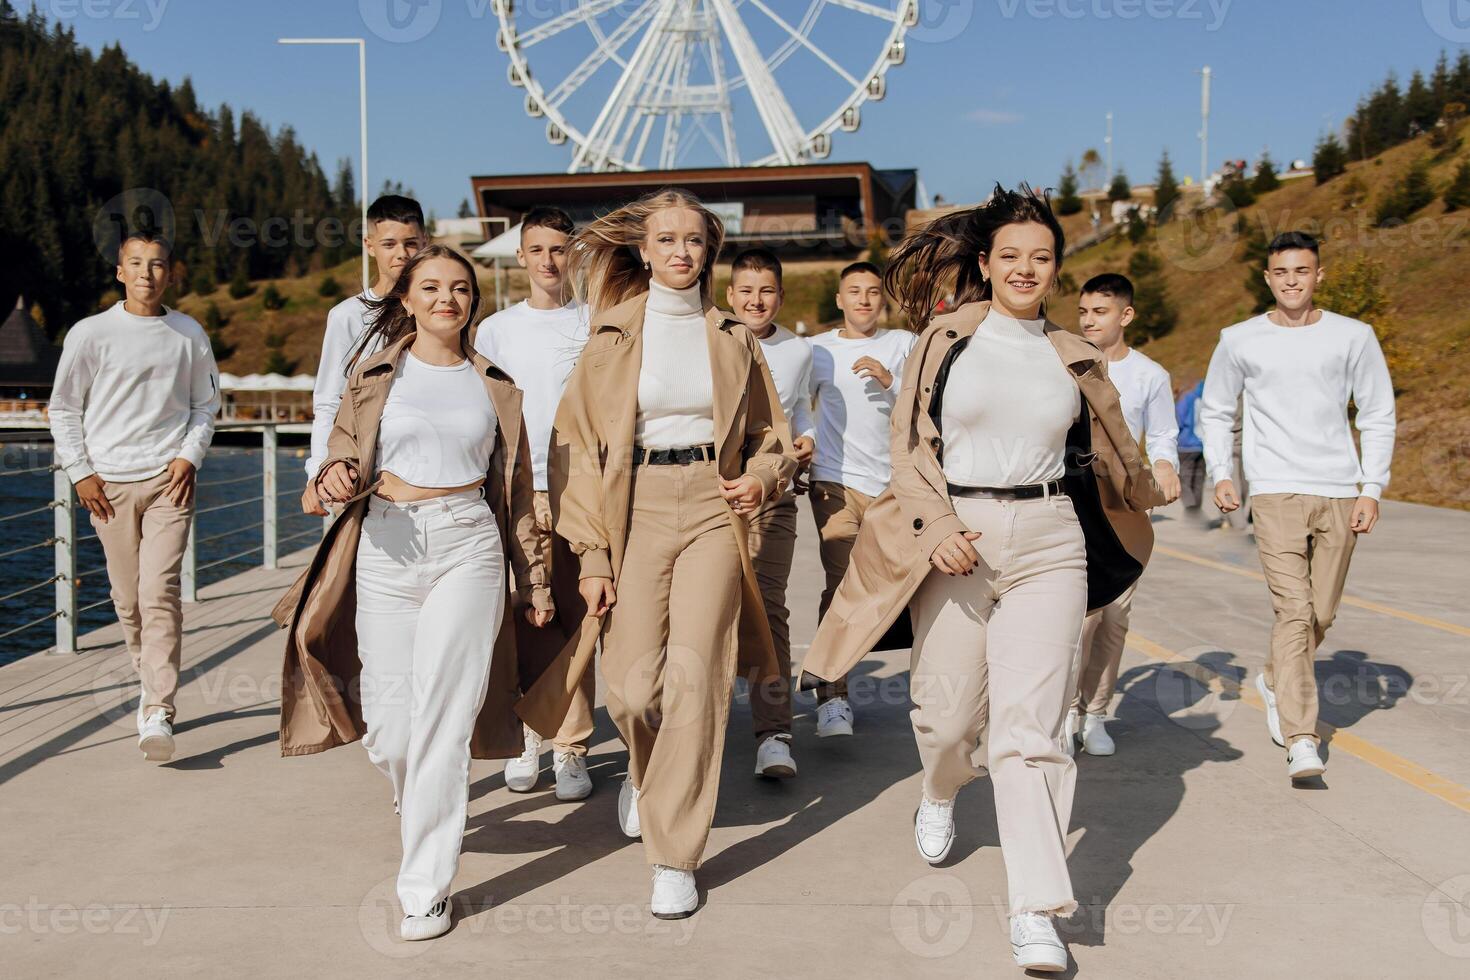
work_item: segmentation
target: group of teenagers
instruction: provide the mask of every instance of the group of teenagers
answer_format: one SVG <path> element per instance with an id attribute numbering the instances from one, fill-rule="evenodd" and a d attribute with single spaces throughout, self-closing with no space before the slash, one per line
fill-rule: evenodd
<path id="1" fill-rule="evenodd" d="M 1167 372 L 1124 340 L 1134 312 L 1128 279 L 1105 273 L 1083 285 L 1076 333 L 1046 319 L 1058 297 L 1065 236 L 1044 195 L 998 187 L 988 201 L 917 226 L 896 247 L 885 270 L 861 261 L 842 269 L 836 291 L 842 326 L 806 339 L 775 323 L 783 300 L 781 262 L 763 248 L 735 255 L 722 311 L 713 294 L 724 226 L 693 194 L 668 188 L 575 227 L 564 211 L 540 206 L 524 215 L 518 259 L 529 279 L 529 298 L 484 320 L 476 267 L 452 248 L 429 243 L 420 206 L 399 195 L 376 200 L 364 235 L 378 267 L 374 286 L 330 311 L 319 366 L 304 512 L 333 516 L 314 555 L 274 612 L 286 632 L 280 735 L 284 755 L 310 754 L 357 740 L 390 783 L 403 846 L 397 885 L 404 941 L 446 933 L 466 818 L 471 759 L 505 758 L 508 789 L 533 791 L 549 740 L 557 798 L 586 798 L 597 658 L 609 712 L 629 755 L 616 809 L 622 833 L 641 840 L 652 871 L 651 914 L 666 919 L 694 914 L 736 677 L 747 679 L 758 777 L 794 778 L 792 685 L 815 692 L 817 736 L 851 736 L 856 723 L 844 678 L 907 617 L 912 727 L 924 773 L 912 830 L 922 861 L 945 862 L 956 837 L 955 801 L 961 786 L 989 772 L 1007 878 L 1013 958 L 1024 969 L 1065 970 L 1069 959 L 1054 920 L 1075 910 L 1066 843 L 1076 776 L 1074 753 L 1113 754 L 1106 726 L 1136 586 L 1152 551 L 1151 511 L 1180 495 L 1177 431 Z M 1335 612 L 1356 535 L 1372 530 L 1393 447 L 1393 388 L 1371 327 L 1314 307 L 1311 293 L 1323 274 L 1316 240 L 1295 231 L 1272 241 L 1266 271 L 1277 308 L 1223 331 L 1199 404 L 1205 460 L 1220 509 L 1236 509 L 1232 430 L 1243 395 L 1244 454 L 1257 540 L 1276 612 L 1270 657 L 1258 682 L 1293 779 L 1320 775 L 1312 658 Z M 142 232 L 121 243 L 117 274 L 126 298 L 68 331 L 50 411 L 57 453 L 103 542 L 117 613 L 140 678 L 139 743 L 147 759 L 169 760 L 180 654 L 178 575 L 197 471 L 211 438 L 219 381 L 206 334 L 193 319 L 161 304 L 171 276 L 168 243 Z M 818 630 L 793 681 L 786 595 L 803 492 L 809 496 L 825 575 Z M 880 329 L 891 300 L 912 329 Z M 1355 403 L 1361 459 L 1349 426 L 1348 401 Z"/>

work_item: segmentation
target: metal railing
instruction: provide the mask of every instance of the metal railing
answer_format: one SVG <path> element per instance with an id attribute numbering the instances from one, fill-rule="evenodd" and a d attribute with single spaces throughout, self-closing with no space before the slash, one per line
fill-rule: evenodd
<path id="1" fill-rule="evenodd" d="M 254 421 L 217 422 L 216 431 L 257 431 L 261 433 L 262 473 L 212 481 L 200 480 L 195 487 L 195 513 L 190 525 L 180 576 L 182 601 L 189 603 L 197 601 L 198 573 L 259 553 L 263 567 L 276 569 L 282 545 L 320 535 L 326 523 L 281 538 L 279 502 L 281 497 L 299 495 L 300 489 L 278 490 L 278 427 L 284 423 Z M 52 612 L 0 631 L 0 640 L 55 619 L 55 653 L 76 653 L 80 615 L 111 601 L 110 596 L 79 607 L 79 591 L 83 579 L 105 572 L 105 565 L 78 572 L 79 546 L 96 535 L 78 536 L 78 502 L 68 475 L 54 461 L 51 465 L 0 471 L 0 478 L 52 472 L 53 499 L 38 507 L 0 516 L 0 536 L 7 522 L 49 511 L 54 513 L 54 531 L 49 538 L 0 551 L 0 560 L 44 547 L 54 547 L 54 573 L 49 577 L 0 596 L 0 616 L 8 602 L 54 584 L 55 604 Z M 261 503 L 261 520 L 198 537 L 199 515 L 256 503 Z M 201 565 L 197 560 L 197 546 L 240 535 L 259 528 L 260 543 Z M 199 508 L 201 492 L 209 488 L 243 484 L 258 478 L 261 482 L 261 493 Z"/>

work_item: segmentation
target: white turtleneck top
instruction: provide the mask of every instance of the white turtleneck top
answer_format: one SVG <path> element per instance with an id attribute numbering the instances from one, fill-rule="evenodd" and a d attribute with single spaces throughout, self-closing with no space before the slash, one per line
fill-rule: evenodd
<path id="1" fill-rule="evenodd" d="M 1080 413 L 1080 391 L 1044 333 L 1044 320 L 1017 320 L 991 310 L 951 367 L 942 398 L 943 469 L 949 482 L 966 486 L 1007 487 L 1047 482 L 1064 476 L 1067 431 Z"/>
<path id="2" fill-rule="evenodd" d="M 714 443 L 713 390 L 705 318 L 698 284 L 678 291 L 652 281 L 644 322 L 635 437 L 637 444 L 650 449 L 672 449 Z"/>

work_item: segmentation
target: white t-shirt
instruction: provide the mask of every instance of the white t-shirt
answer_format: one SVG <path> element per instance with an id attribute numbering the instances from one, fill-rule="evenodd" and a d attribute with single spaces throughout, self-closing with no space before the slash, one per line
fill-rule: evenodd
<path id="1" fill-rule="evenodd" d="M 812 348 L 806 340 L 780 325 L 776 325 L 769 335 L 759 339 L 783 409 L 787 417 L 793 438 L 815 435 L 811 412 L 811 380 L 813 357 Z"/>
<path id="2" fill-rule="evenodd" d="M 107 482 L 136 482 L 161 474 L 175 458 L 183 458 L 200 468 L 211 441 L 220 400 L 217 369 L 207 334 L 195 319 L 168 307 L 160 317 L 139 316 L 127 311 L 122 301 L 102 312 L 80 321 L 66 333 L 48 408 L 57 461 L 74 483 L 95 473 Z"/>
<path id="3" fill-rule="evenodd" d="M 635 437 L 637 445 L 650 449 L 683 448 L 714 443 L 713 390 L 707 331 L 699 285 L 676 291 L 652 281 L 644 320 Z"/>
<path id="4" fill-rule="evenodd" d="M 1372 327 L 1362 322 L 1323 310 L 1318 323 L 1299 327 L 1279 327 L 1264 314 L 1223 330 L 1213 355 L 1198 408 L 1198 425 L 1211 484 L 1233 477 L 1233 425 L 1238 395 L 1244 394 L 1242 463 L 1251 494 L 1292 493 L 1341 498 L 1361 495 L 1378 498 L 1389 480 L 1396 425 L 1394 397 L 1387 365 Z M 1349 425 L 1347 404 L 1356 403 L 1362 453 L 1361 463 Z"/>
<path id="5" fill-rule="evenodd" d="M 943 444 L 943 470 L 949 483 L 975 487 L 1009 487 L 1031 485 L 1061 479 L 1065 474 L 1066 435 L 1080 412 L 1081 396 L 1077 384 L 1044 334 L 1045 320 L 1016 320 L 991 309 L 969 342 L 952 363 L 943 393 L 941 416 Z"/>
<path id="6" fill-rule="evenodd" d="M 312 480 L 323 462 L 328 458 L 328 441 L 347 382 L 347 373 L 352 357 L 368 327 L 366 319 L 367 309 L 364 299 L 379 299 L 371 290 L 340 301 L 329 311 L 314 385 L 311 451 L 306 463 L 307 479 Z M 375 353 L 376 345 L 364 355 Z"/>
<path id="7" fill-rule="evenodd" d="M 508 373 L 523 392 L 523 417 L 529 443 L 536 491 L 548 491 L 547 460 L 556 410 L 568 379 L 588 338 L 587 307 L 574 302 L 553 310 L 536 309 L 523 301 L 488 318 L 479 327 L 475 342 L 477 351 Z"/>
<path id="8" fill-rule="evenodd" d="M 812 481 L 835 482 L 874 497 L 887 487 L 890 477 L 889 420 L 901 382 L 902 365 L 918 339 L 909 331 L 880 329 L 867 339 L 843 338 L 839 329 L 816 335 L 810 342 L 813 354 L 811 392 L 817 411 L 816 444 L 811 472 Z M 874 358 L 893 375 L 893 382 L 886 391 L 875 379 L 860 377 L 851 370 L 854 363 L 865 355 Z"/>
<path id="9" fill-rule="evenodd" d="M 1130 349 L 1123 358 L 1108 364 L 1109 377 L 1118 391 L 1125 420 L 1135 440 L 1144 440 L 1151 462 L 1167 461 L 1178 470 L 1178 427 L 1169 375 L 1166 369 L 1139 351 Z"/>
<path id="10" fill-rule="evenodd" d="M 390 472 L 413 487 L 448 488 L 469 485 L 487 475 L 496 440 L 497 417 L 483 379 L 469 359 L 452 366 L 429 365 L 407 350 L 399 362 L 380 420 L 377 453 L 377 470 Z"/>

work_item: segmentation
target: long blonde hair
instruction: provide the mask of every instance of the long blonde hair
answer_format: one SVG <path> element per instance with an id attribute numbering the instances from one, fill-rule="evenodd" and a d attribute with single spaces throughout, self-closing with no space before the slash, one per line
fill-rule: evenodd
<path id="1" fill-rule="evenodd" d="M 568 270 L 577 300 L 588 304 L 593 313 L 604 311 L 649 289 L 651 274 L 640 259 L 639 250 L 647 241 L 649 219 L 655 212 L 671 208 L 686 208 L 701 214 L 707 230 L 707 249 L 699 280 L 702 297 L 707 304 L 712 302 L 713 271 L 722 247 L 725 232 L 722 220 L 689 192 L 678 188 L 666 188 L 648 194 L 590 223 L 579 232 L 571 243 Z"/>

